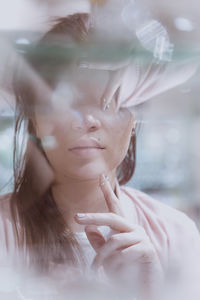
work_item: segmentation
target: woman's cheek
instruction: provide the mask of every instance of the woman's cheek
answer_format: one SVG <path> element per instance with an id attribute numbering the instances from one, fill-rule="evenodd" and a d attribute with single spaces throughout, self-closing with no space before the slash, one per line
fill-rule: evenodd
<path id="1" fill-rule="evenodd" d="M 113 164 L 114 164 L 116 168 L 123 160 L 126 155 L 130 143 L 131 133 L 134 121 L 132 113 L 127 109 L 126 108 L 122 109 L 121 109 L 111 123 L 110 132 L 110 143 L 112 148 L 111 150 L 112 154 L 112 158 Z"/>
<path id="2" fill-rule="evenodd" d="M 118 111 L 117 116 L 113 122 L 113 132 L 117 133 L 116 134 L 116 139 L 118 139 L 121 146 L 124 145 L 129 145 L 134 119 L 132 114 L 129 110 L 125 108 L 122 108 Z"/>
<path id="3" fill-rule="evenodd" d="M 50 133 L 50 135 L 43 136 L 41 139 L 43 148 L 50 163 L 55 170 L 59 167 L 62 167 L 63 162 L 65 157 L 65 152 L 64 150 L 66 147 L 64 140 L 65 133 L 64 126 L 59 126 L 58 124 L 54 123 L 54 125 Z"/>

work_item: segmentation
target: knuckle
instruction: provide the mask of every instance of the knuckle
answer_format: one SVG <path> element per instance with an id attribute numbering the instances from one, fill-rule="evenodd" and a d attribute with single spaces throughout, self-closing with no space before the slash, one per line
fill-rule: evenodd
<path id="1" fill-rule="evenodd" d="M 139 252 L 141 258 L 143 259 L 147 258 L 147 253 L 146 249 L 142 248 Z"/>
<path id="2" fill-rule="evenodd" d="M 112 213 L 109 213 L 111 220 L 114 221 L 116 220 L 116 214 Z"/>
<path id="3" fill-rule="evenodd" d="M 87 220 L 90 222 L 94 220 L 94 216 L 91 214 L 87 214 Z"/>
<path id="4" fill-rule="evenodd" d="M 92 225 L 86 225 L 85 227 L 85 231 L 90 233 L 92 231 L 96 229 L 96 227 Z"/>
<path id="5" fill-rule="evenodd" d="M 134 231 L 129 232 L 127 233 L 127 237 L 130 236 L 130 238 L 134 239 L 132 240 L 136 240 L 140 241 L 141 240 L 140 235 L 139 235 Z"/>
<path id="6" fill-rule="evenodd" d="M 146 260 L 151 261 L 155 256 L 155 250 L 149 245 L 145 247 L 142 252 L 142 258 Z"/>
<path id="7" fill-rule="evenodd" d="M 154 251 L 153 247 L 148 247 L 147 251 L 148 257 L 152 259 L 153 258 L 155 257 L 155 249 Z"/>
<path id="8" fill-rule="evenodd" d="M 121 250 L 119 253 L 119 256 L 122 261 L 126 258 L 126 254 L 127 255 L 125 250 Z"/>
<path id="9" fill-rule="evenodd" d="M 119 240 L 119 236 L 117 235 L 112 235 L 109 240 L 111 243 L 117 244 Z"/>
<path id="10" fill-rule="evenodd" d="M 119 202 L 117 198 L 116 197 L 112 197 L 112 201 L 114 205 L 118 206 Z"/>

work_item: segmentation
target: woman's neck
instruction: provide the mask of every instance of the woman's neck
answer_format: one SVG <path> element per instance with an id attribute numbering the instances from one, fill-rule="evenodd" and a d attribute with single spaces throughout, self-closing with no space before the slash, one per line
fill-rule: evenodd
<path id="1" fill-rule="evenodd" d="M 104 197 L 102 191 L 100 187 L 98 178 L 93 180 L 79 180 L 72 178 L 68 177 L 67 179 L 66 176 L 64 181 L 60 180 L 52 186 L 52 193 L 58 208 L 59 209 L 68 225 L 73 232 L 79 232 L 84 231 L 84 226 L 76 223 L 74 219 L 75 214 L 80 213 L 85 213 L 108 212 L 108 208 Z M 111 185 L 114 191 L 115 188 L 115 172 L 111 172 L 113 173 L 108 174 Z"/>

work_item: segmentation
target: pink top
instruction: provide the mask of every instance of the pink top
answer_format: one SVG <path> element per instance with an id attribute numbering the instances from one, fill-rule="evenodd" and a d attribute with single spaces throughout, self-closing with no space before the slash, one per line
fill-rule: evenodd
<path id="1" fill-rule="evenodd" d="M 121 188 L 117 183 L 116 192 L 126 219 L 131 223 L 140 225 L 144 228 L 152 243 L 158 255 L 167 283 L 170 287 L 168 290 L 169 296 L 174 296 L 172 299 L 186 299 L 190 298 L 180 298 L 184 295 L 189 295 L 191 300 L 200 299 L 200 288 L 199 284 L 200 272 L 200 235 L 193 221 L 184 214 L 153 199 L 149 196 L 139 191 L 132 188 L 123 186 Z M 18 256 L 14 243 L 14 238 L 10 219 L 9 217 L 8 202 L 4 196 L 1 201 L 0 236 L 1 243 L 0 262 L 1 270 L 5 271 L 9 266 L 11 267 L 17 264 Z M 76 234 L 85 253 L 88 263 L 88 269 L 95 255 L 94 251 L 86 237 L 85 232 Z M 109 228 L 100 228 L 106 237 L 113 233 Z M 9 244 L 9 253 L 6 251 Z M 0 290 L 1 292 L 1 283 Z"/>

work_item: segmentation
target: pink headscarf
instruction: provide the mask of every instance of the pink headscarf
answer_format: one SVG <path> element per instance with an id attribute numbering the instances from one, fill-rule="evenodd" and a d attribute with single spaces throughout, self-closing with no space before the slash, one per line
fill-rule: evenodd
<path id="1" fill-rule="evenodd" d="M 196 62 L 190 58 L 186 60 L 173 60 L 174 45 L 171 42 L 167 31 L 162 24 L 153 18 L 148 11 L 135 0 L 110 0 L 108 1 L 103 1 L 103 5 L 93 5 L 91 11 L 92 25 L 96 34 L 107 41 L 116 41 L 124 43 L 124 50 L 130 51 L 130 56 L 127 55 L 124 60 L 111 63 L 99 63 L 95 62 L 83 63 L 82 67 L 94 69 L 100 69 L 116 71 L 110 83 L 110 88 L 114 83 L 117 88 L 120 86 L 120 90 L 118 107 L 131 107 L 147 101 L 161 93 L 166 91 L 183 83 L 193 76 L 197 68 Z M 110 97 L 109 86 L 104 97 Z M 134 49 L 136 45 L 137 52 L 134 58 Z"/>

